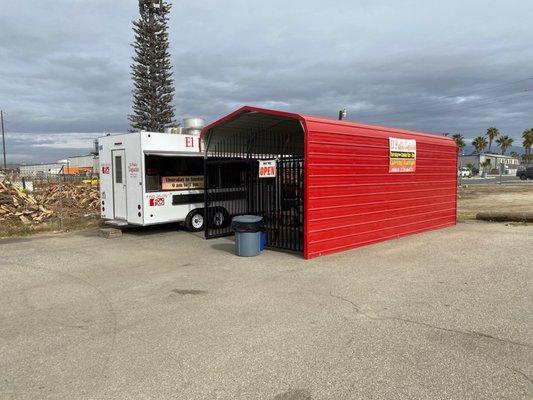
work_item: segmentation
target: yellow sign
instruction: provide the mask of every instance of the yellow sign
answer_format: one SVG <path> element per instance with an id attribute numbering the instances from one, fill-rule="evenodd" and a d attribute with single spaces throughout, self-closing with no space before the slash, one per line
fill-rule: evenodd
<path id="1" fill-rule="evenodd" d="M 416 140 L 408 139 L 389 138 L 389 172 L 393 173 L 402 172 L 414 172 L 416 168 Z"/>
<path id="2" fill-rule="evenodd" d="M 183 190 L 204 189 L 204 176 L 171 176 L 169 177 L 161 177 L 161 182 L 162 190 Z"/>

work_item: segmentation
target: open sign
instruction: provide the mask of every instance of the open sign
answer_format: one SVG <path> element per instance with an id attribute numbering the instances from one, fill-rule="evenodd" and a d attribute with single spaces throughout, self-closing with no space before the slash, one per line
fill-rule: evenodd
<path id="1" fill-rule="evenodd" d="M 272 178 L 276 177 L 277 167 L 277 165 L 276 160 L 259 160 L 259 178 Z"/>

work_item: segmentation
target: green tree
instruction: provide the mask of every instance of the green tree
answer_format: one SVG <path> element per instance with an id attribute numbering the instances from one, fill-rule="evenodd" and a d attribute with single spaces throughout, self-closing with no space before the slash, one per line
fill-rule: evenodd
<path id="1" fill-rule="evenodd" d="M 498 128 L 492 127 L 491 127 L 487 129 L 486 137 L 487 136 L 489 140 L 488 149 L 487 153 L 488 152 L 490 153 L 493 140 L 500 135 Z"/>
<path id="2" fill-rule="evenodd" d="M 473 145 L 477 154 L 481 154 L 487 146 L 488 143 L 485 137 L 483 136 L 478 136 L 472 141 L 472 145 Z"/>
<path id="3" fill-rule="evenodd" d="M 464 141 L 464 138 L 462 134 L 458 133 L 456 135 L 455 133 L 452 137 L 456 144 L 458 148 L 458 154 L 460 154 L 462 150 L 466 145 Z"/>
<path id="4" fill-rule="evenodd" d="M 532 158 L 531 149 L 533 145 L 533 128 L 529 128 L 524 131 L 522 135 L 524 151 L 524 157 L 523 155 L 524 162 L 528 163 L 530 162 Z"/>
<path id="5" fill-rule="evenodd" d="M 496 141 L 501 150 L 501 154 L 504 155 L 509 147 L 511 146 L 514 141 L 512 138 L 506 135 L 502 136 L 500 136 Z"/>
<path id="6" fill-rule="evenodd" d="M 144 130 L 162 132 L 166 127 L 171 126 L 175 123 L 174 116 L 175 111 L 172 105 L 174 94 L 174 88 L 172 76 L 172 68 L 170 60 L 168 34 L 168 16 L 171 5 L 162 0 L 139 0 L 139 6 L 140 18 L 133 22 L 133 27 L 135 39 L 133 46 L 135 54 L 133 60 L 131 75 L 134 83 L 133 94 L 133 113 L 128 117 L 133 130 Z"/>

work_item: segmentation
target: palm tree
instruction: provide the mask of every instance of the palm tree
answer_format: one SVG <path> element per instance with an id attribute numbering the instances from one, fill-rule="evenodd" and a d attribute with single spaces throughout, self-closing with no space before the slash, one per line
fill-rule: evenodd
<path id="1" fill-rule="evenodd" d="M 485 159 L 481 164 L 483 172 L 487 173 L 490 172 L 491 163 L 490 159 Z"/>
<path id="2" fill-rule="evenodd" d="M 462 150 L 466 145 L 464 141 L 464 136 L 459 133 L 452 135 L 453 140 L 455 141 L 458 148 L 458 154 L 460 154 Z"/>
<path id="3" fill-rule="evenodd" d="M 515 151 L 512 151 L 510 154 L 510 156 L 515 158 L 519 158 L 519 154 Z"/>
<path id="4" fill-rule="evenodd" d="M 513 139 L 506 135 L 502 136 L 500 136 L 496 141 L 501 150 L 501 154 L 504 155 L 509 147 L 511 146 L 514 141 Z"/>
<path id="5" fill-rule="evenodd" d="M 485 137 L 483 136 L 478 136 L 472 141 L 472 145 L 473 145 L 477 154 L 481 154 L 487 146 L 488 143 Z"/>
<path id="6" fill-rule="evenodd" d="M 490 153 L 493 140 L 500 134 L 498 129 L 494 127 L 491 127 L 487 129 L 486 137 L 487 136 L 489 140 L 488 149 L 487 153 L 488 152 Z"/>
<path id="7" fill-rule="evenodd" d="M 533 128 L 529 128 L 524 131 L 522 135 L 523 140 L 524 154 L 524 161 L 528 164 L 531 160 L 531 148 L 533 145 Z"/>

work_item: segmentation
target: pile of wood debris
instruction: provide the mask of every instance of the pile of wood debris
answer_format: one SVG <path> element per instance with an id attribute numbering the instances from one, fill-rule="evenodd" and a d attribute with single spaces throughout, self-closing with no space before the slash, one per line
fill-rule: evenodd
<path id="1" fill-rule="evenodd" d="M 59 216 L 67 218 L 96 214 L 99 208 L 99 193 L 97 188 L 86 186 L 78 186 L 70 184 L 54 184 L 41 189 L 33 196 L 18 188 L 6 182 L 0 182 L 0 221 L 4 221 L 14 223 L 21 223 L 27 225 L 38 224 Z"/>
<path id="2" fill-rule="evenodd" d="M 82 216 L 89 214 L 93 214 L 99 211 L 100 197 L 98 188 L 84 185 L 62 184 L 61 188 L 57 183 L 38 190 L 36 197 L 39 203 L 59 213 L 59 208 L 62 207 L 63 211 L 63 216 L 70 217 Z"/>
<path id="3" fill-rule="evenodd" d="M 46 208 L 41 204 L 32 196 L 12 185 L 0 182 L 0 221 L 8 221 L 13 222 L 18 220 L 24 224 L 40 223 L 50 218 L 55 213 L 51 210 Z"/>

